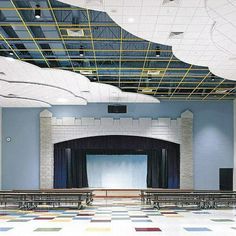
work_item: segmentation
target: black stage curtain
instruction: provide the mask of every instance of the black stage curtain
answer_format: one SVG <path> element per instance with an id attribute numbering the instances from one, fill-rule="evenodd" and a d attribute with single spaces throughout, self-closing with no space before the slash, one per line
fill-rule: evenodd
<path id="1" fill-rule="evenodd" d="M 161 180 L 160 176 L 161 168 L 160 164 L 161 164 L 162 153 L 162 149 L 156 149 L 158 150 L 153 150 L 148 152 L 148 156 L 147 171 L 147 187 L 157 188 L 162 187 L 161 184 Z"/>
<path id="2" fill-rule="evenodd" d="M 148 156 L 147 187 L 158 188 L 179 188 L 179 144 L 169 142 L 150 138 L 133 136 L 128 136 L 113 135 L 109 136 L 98 136 L 67 141 L 60 143 L 54 145 L 54 188 L 71 188 L 86 187 L 88 186 L 86 162 L 86 154 L 145 154 Z"/>
<path id="3" fill-rule="evenodd" d="M 168 180 L 168 188 L 179 188 L 180 184 L 180 177 L 179 179 L 180 173 L 180 145 L 169 145 L 168 149 L 167 150 L 167 162 Z"/>
<path id="4" fill-rule="evenodd" d="M 66 154 L 64 148 L 56 147 L 58 148 L 54 148 L 54 188 L 67 188 L 67 164 L 68 162 Z"/>
<path id="5" fill-rule="evenodd" d="M 70 172 L 70 178 L 68 178 L 68 188 L 77 188 L 88 187 L 87 172 L 86 153 L 85 151 L 76 149 L 71 149 L 71 155 L 70 170 L 68 169 L 69 174 Z"/>

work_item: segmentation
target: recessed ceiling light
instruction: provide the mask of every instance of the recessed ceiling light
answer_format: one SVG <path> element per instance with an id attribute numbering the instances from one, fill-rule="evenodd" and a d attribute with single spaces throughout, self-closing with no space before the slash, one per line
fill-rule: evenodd
<path id="1" fill-rule="evenodd" d="M 129 23 L 133 23 L 134 22 L 134 18 L 133 17 L 129 17 L 128 20 Z"/>
<path id="2" fill-rule="evenodd" d="M 6 57 L 6 61 L 7 60 L 11 62 L 14 62 L 15 60 L 11 57 Z"/>
<path id="3" fill-rule="evenodd" d="M 65 98 L 59 98 L 58 97 L 57 102 L 62 103 L 66 103 L 68 100 Z"/>

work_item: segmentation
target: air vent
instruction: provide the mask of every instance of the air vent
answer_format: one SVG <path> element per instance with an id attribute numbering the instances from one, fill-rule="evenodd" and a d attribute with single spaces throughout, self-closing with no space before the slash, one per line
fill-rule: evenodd
<path id="1" fill-rule="evenodd" d="M 220 94 L 224 94 L 228 92 L 228 90 L 223 88 L 215 90 L 215 93 Z"/>
<path id="2" fill-rule="evenodd" d="M 80 70 L 80 72 L 79 70 L 80 74 L 87 75 L 93 75 L 94 73 L 94 71 L 92 70 Z"/>
<path id="3" fill-rule="evenodd" d="M 84 1 L 86 2 L 86 4 L 94 5 L 92 4 L 97 5 L 102 5 L 103 4 L 103 0 L 88 0 Z"/>
<path id="4" fill-rule="evenodd" d="M 68 36 L 75 37 L 84 37 L 85 36 L 84 31 L 83 29 L 73 30 L 67 29 L 67 32 Z"/>
<path id="5" fill-rule="evenodd" d="M 159 70 L 148 70 L 147 73 L 147 75 L 154 76 L 160 75 L 161 73 L 161 71 Z"/>
<path id="6" fill-rule="evenodd" d="M 182 39 L 184 34 L 184 32 L 171 32 L 169 36 L 169 38 L 174 39 Z"/>
<path id="7" fill-rule="evenodd" d="M 147 87 L 145 88 L 143 88 L 142 91 L 144 93 L 149 93 L 153 92 L 153 88 Z"/>
<path id="8" fill-rule="evenodd" d="M 3 72 L 0 72 L 0 75 L 7 75 Z"/>
<path id="9" fill-rule="evenodd" d="M 13 94 L 8 94 L 8 97 L 15 98 L 13 97 L 17 97 L 17 95 Z"/>
<path id="10" fill-rule="evenodd" d="M 179 4 L 179 0 L 163 0 L 163 1 L 162 5 L 166 5 L 169 4 L 174 5 L 178 5 Z"/>

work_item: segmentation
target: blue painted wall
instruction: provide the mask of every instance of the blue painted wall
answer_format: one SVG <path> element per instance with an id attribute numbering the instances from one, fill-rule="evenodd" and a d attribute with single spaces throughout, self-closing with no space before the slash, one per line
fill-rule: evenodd
<path id="1" fill-rule="evenodd" d="M 91 104 L 87 106 L 55 106 L 50 109 L 56 117 L 70 116 L 83 117 L 113 117 L 117 118 L 124 117 L 131 117 L 135 118 L 142 117 L 153 117 L 151 118 L 165 117 L 178 118 L 181 113 L 187 109 L 191 110 L 194 114 L 194 122 L 193 151 L 195 179 L 195 189 L 218 189 L 218 185 L 219 178 L 218 173 L 220 167 L 233 167 L 233 102 L 229 101 L 223 101 L 221 102 L 162 102 L 159 104 L 132 104 L 128 105 L 128 114 L 118 114 L 112 115 L 107 113 L 107 104 Z M 36 109 L 5 108 L 3 111 L 3 164 L 2 162 L 3 169 L 2 173 L 3 189 L 30 189 L 39 187 L 39 114 L 42 109 L 34 108 Z M 11 137 L 12 141 L 8 144 L 5 137 Z"/>

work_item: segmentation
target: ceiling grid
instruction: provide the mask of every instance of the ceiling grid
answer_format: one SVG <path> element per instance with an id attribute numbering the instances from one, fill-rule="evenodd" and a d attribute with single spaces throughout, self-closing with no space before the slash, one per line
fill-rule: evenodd
<path id="1" fill-rule="evenodd" d="M 188 64 L 180 60 L 173 52 L 181 49 L 183 38 L 178 41 L 179 45 L 170 46 L 145 40 L 129 32 L 118 24 L 105 12 L 100 12 L 68 5 L 55 0 L 28 1 L 24 0 L 1 0 L 0 5 L 0 56 L 10 57 L 9 53 L 14 52 L 12 57 L 42 67 L 47 67 L 83 73 L 91 82 L 95 81 L 104 84 L 116 86 L 126 92 L 132 92 L 150 95 L 162 100 L 196 100 L 200 101 L 213 100 L 231 100 L 236 98 L 236 82 L 214 75 L 207 66 L 197 66 L 192 63 Z M 158 18 L 154 17 L 152 9 L 150 7 L 150 21 L 155 18 L 157 22 L 164 21 L 169 15 L 162 9 Z M 25 17 L 25 15 L 34 15 L 36 1 L 40 4 L 41 15 L 40 19 Z M 196 39 L 196 44 L 192 50 L 201 56 L 204 51 Z M 193 16 L 201 13 L 189 7 L 189 21 L 194 22 Z M 21 37 L 16 37 L 17 32 L 21 27 L 26 29 L 25 36 L 22 32 Z M 179 12 L 174 12 L 173 20 L 180 21 Z M 136 31 L 144 31 L 144 21 Z M 75 31 L 75 36 L 68 35 L 68 30 Z M 207 27 L 199 27 L 199 32 L 203 33 Z M 83 45 L 83 56 L 79 55 L 81 45 Z M 85 35 L 76 34 L 81 28 Z M 41 36 L 40 31 L 44 35 L 49 32 L 50 37 Z M 127 12 L 136 10 L 128 6 Z M 153 36 L 158 37 L 157 31 L 153 31 Z M 190 24 L 185 27 L 186 30 L 192 28 Z M 214 36 L 214 39 L 218 45 L 218 37 Z M 35 43 L 35 48 L 27 46 Z M 216 12 L 218 17 L 218 9 L 212 8 Z M 116 8 L 117 15 L 120 8 Z M 140 11 L 137 15 L 141 19 Z M 163 32 L 159 32 L 161 39 Z M 203 20 L 202 25 L 208 22 Z M 160 50 L 160 56 L 156 55 Z M 145 24 L 148 24 L 149 17 Z M 75 20 L 76 16 L 80 20 Z M 208 12 L 211 13 L 211 7 Z"/>

